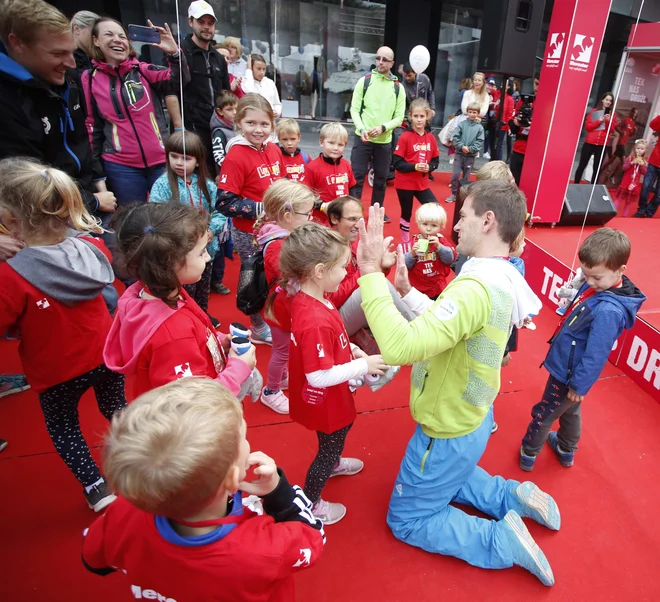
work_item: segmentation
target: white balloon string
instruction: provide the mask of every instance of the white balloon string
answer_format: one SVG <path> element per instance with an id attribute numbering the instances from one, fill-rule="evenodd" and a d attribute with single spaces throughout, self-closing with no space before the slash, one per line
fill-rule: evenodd
<path id="1" fill-rule="evenodd" d="M 573 259 L 571 263 L 571 271 L 575 273 L 575 268 L 589 211 L 596 188 L 597 182 L 595 179 L 596 174 L 600 175 L 600 170 L 605 153 L 609 145 L 609 138 L 614 119 L 611 118 L 608 123 L 605 144 L 602 148 L 598 162 L 594 167 L 591 185 L 592 187 L 577 243 Z M 612 105 L 611 115 L 615 117 L 615 110 L 620 94 L 623 82 L 626 67 L 621 74 L 613 100 Z M 632 38 L 629 46 L 634 48 L 634 41 L 644 4 L 644 0 L 641 1 L 636 21 L 632 30 Z"/>
<path id="2" fill-rule="evenodd" d="M 185 159 L 186 153 L 186 136 L 184 106 L 184 97 L 183 76 L 182 72 L 183 68 L 183 50 L 181 44 L 181 34 L 179 10 L 179 4 L 178 0 L 175 0 L 175 5 L 177 29 L 177 40 L 175 40 L 179 49 L 179 89 L 180 103 L 179 101 L 181 116 L 182 136 L 184 160 L 184 183 L 187 182 L 187 163 Z M 166 160 L 169 164 L 169 157 L 166 156 Z"/>

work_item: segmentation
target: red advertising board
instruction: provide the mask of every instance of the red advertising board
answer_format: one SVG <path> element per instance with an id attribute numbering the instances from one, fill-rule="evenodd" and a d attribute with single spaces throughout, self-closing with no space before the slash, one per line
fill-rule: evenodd
<path id="1" fill-rule="evenodd" d="M 660 402 L 660 332 L 638 317 L 633 328 L 624 332 L 614 345 L 609 360 L 656 400 Z M 546 306 L 554 310 L 559 306 L 558 290 L 572 275 L 570 268 L 553 256 L 528 239 L 523 256 L 526 272 L 525 277 L 530 286 Z"/>
<path id="2" fill-rule="evenodd" d="M 534 110 L 520 186 L 527 196 L 529 211 L 542 223 L 555 223 L 559 221 L 575 155 L 587 108 L 587 104 L 612 0 L 563 0 L 554 3 Z"/>

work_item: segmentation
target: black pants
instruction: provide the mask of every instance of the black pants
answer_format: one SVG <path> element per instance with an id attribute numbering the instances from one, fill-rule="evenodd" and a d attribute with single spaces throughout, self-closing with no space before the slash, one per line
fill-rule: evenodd
<path id="1" fill-rule="evenodd" d="M 520 180 L 524 162 L 525 156 L 524 154 L 514 151 L 511 153 L 510 164 L 510 169 L 513 176 L 517 185 L 520 186 Z"/>
<path id="2" fill-rule="evenodd" d="M 396 189 L 401 209 L 401 218 L 407 222 L 411 222 L 413 204 L 414 198 L 417 198 L 420 203 L 423 204 L 431 202 L 437 202 L 437 200 L 433 193 L 430 189 L 422 190 L 408 190 Z"/>
<path id="3" fill-rule="evenodd" d="M 607 152 L 603 153 L 604 147 L 601 145 L 590 144 L 585 142 L 581 150 L 578 166 L 576 170 L 574 182 L 577 184 L 581 183 L 583 173 L 591 157 L 594 156 L 594 172 L 591 181 L 595 183 L 598 181 L 599 173 L 601 166 L 601 155 L 603 163 L 608 156 Z"/>
<path id="4" fill-rule="evenodd" d="M 321 493 L 333 470 L 339 461 L 344 448 L 346 437 L 353 424 L 351 424 L 333 433 L 329 434 L 317 431 L 318 445 L 318 452 L 307 473 L 304 490 L 307 497 L 314 503 L 320 498 Z"/>
<path id="5" fill-rule="evenodd" d="M 78 407 L 81 397 L 93 386 L 99 410 L 108 421 L 126 405 L 124 386 L 124 376 L 108 369 L 104 364 L 86 373 L 52 387 L 38 394 L 47 429 L 56 451 L 83 487 L 91 485 L 101 478 L 99 469 L 92 457 L 87 443 L 82 435 L 79 418 Z"/>
<path id="6" fill-rule="evenodd" d="M 199 281 L 193 284 L 184 285 L 183 287 L 205 313 L 208 311 L 208 307 L 212 272 L 213 268 L 213 261 L 209 261 L 206 265 L 205 269 Z"/>
<path id="7" fill-rule="evenodd" d="M 370 162 L 374 170 L 374 183 L 371 204 L 379 203 L 383 207 L 386 188 L 387 179 L 391 162 L 391 143 L 379 144 L 371 142 L 364 143 L 360 137 L 356 135 L 351 154 L 351 164 L 357 184 L 350 191 L 351 196 L 361 200 L 362 196 L 364 181 L 367 175 Z"/>

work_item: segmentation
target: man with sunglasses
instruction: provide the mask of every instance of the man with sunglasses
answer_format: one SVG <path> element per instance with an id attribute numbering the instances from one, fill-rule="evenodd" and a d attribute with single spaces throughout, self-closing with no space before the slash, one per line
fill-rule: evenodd
<path id="1" fill-rule="evenodd" d="M 402 123 L 404 117 L 406 100 L 405 92 L 400 89 L 401 84 L 391 70 L 394 63 L 394 54 L 391 48 L 385 46 L 378 49 L 376 59 L 376 68 L 357 82 L 353 93 L 350 112 L 355 126 L 355 138 L 351 155 L 351 163 L 357 184 L 351 190 L 351 195 L 361 200 L 364 182 L 371 162 L 374 172 L 374 180 L 371 204 L 379 203 L 383 207 L 387 178 L 391 160 L 392 131 Z"/>

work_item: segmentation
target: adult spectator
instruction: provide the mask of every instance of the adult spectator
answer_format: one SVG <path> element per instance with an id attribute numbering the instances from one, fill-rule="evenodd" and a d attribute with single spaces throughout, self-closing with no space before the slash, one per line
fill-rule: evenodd
<path id="1" fill-rule="evenodd" d="M 622 120 L 617 126 L 612 146 L 612 152 L 616 151 L 617 146 L 621 146 L 625 148 L 630 136 L 633 135 L 637 128 L 636 118 L 637 120 L 638 111 L 636 107 L 632 107 L 629 112 L 629 115 Z"/>
<path id="2" fill-rule="evenodd" d="M 653 217 L 660 205 L 660 141 L 657 142 L 653 151 L 649 158 L 647 171 L 644 180 L 640 198 L 638 211 L 634 215 L 634 217 Z M 657 140 L 660 133 L 660 113 L 651 122 L 649 126 Z M 649 195 L 653 192 L 653 200 L 649 205 Z"/>
<path id="3" fill-rule="evenodd" d="M 107 192 L 100 162 L 94 163 L 85 122 L 85 103 L 73 53 L 76 48 L 69 21 L 58 9 L 40 0 L 8 0 L 0 5 L 0 39 L 5 48 L 0 49 L 0 101 L 2 108 L 2 126 L 0 130 L 0 158 L 21 156 L 30 157 L 58 168 L 76 180 L 85 204 L 89 211 L 101 218 L 116 208 L 114 193 Z"/>
<path id="4" fill-rule="evenodd" d="M 149 26 L 159 30 L 161 41 L 155 45 L 164 53 L 169 65 L 167 68 L 147 63 L 139 62 L 123 25 L 112 18 L 105 17 L 96 21 L 92 31 L 93 69 L 84 73 L 82 79 L 87 102 L 88 122 L 94 156 L 102 161 L 109 187 L 115 194 L 120 205 L 146 201 L 152 185 L 165 170 L 164 142 L 168 134 L 161 97 L 175 92 L 181 76 L 186 83 L 189 76 L 185 61 L 181 64 L 181 55 L 168 26 L 156 27 L 148 21 Z"/>
<path id="5" fill-rule="evenodd" d="M 509 120 L 509 127 L 512 134 L 516 138 L 512 148 L 510 159 L 510 169 L 517 185 L 519 186 L 523 167 L 529 133 L 531 126 L 531 117 L 524 115 L 522 110 L 525 105 L 522 98 L 519 97 L 514 110 L 514 114 L 513 118 Z M 534 97 L 536 97 L 540 80 L 539 75 L 535 74 L 533 81 Z M 533 101 L 527 105 L 525 113 L 529 113 L 533 112 Z M 514 82 L 514 91 L 515 89 L 515 80 Z"/>
<path id="6" fill-rule="evenodd" d="M 467 90 L 470 90 L 472 87 L 472 78 L 463 78 L 460 83 L 458 96 L 459 104 L 459 108 L 456 114 L 460 114 L 462 113 L 461 109 L 463 97 Z"/>
<path id="7" fill-rule="evenodd" d="M 406 93 L 406 101 L 405 114 L 408 114 L 410 103 L 417 98 L 421 98 L 427 101 L 431 109 L 431 120 L 435 115 L 435 95 L 429 77 L 423 73 L 417 75 L 409 63 L 405 63 L 402 68 L 403 73 L 401 82 Z"/>
<path id="8" fill-rule="evenodd" d="M 243 52 L 243 46 L 238 38 L 229 36 L 225 38 L 224 43 L 229 49 L 230 55 L 228 66 L 229 73 L 237 77 L 244 77 L 247 70 L 247 61 L 242 58 Z"/>
<path id="9" fill-rule="evenodd" d="M 497 87 L 495 79 L 490 76 L 487 80 L 487 89 L 490 99 L 487 117 L 485 119 L 485 125 L 484 159 L 491 160 L 491 155 L 495 158 L 496 150 L 495 144 L 497 140 L 499 127 L 498 118 L 501 92 Z"/>
<path id="10" fill-rule="evenodd" d="M 229 75 L 230 89 L 239 99 L 245 94 L 242 90 L 241 87 L 242 78 L 237 78 L 230 73 Z M 230 59 L 230 52 L 228 47 L 224 43 L 220 43 L 213 46 L 224 58 L 226 63 L 228 64 Z M 217 94 L 216 97 L 217 100 Z"/>
<path id="11" fill-rule="evenodd" d="M 480 107 L 480 116 L 483 120 L 487 113 L 491 99 L 485 84 L 485 75 L 481 72 L 475 72 L 472 78 L 473 85 L 471 89 L 465 91 L 461 100 L 461 112 L 463 115 L 467 115 L 467 108 L 470 103 L 477 103 Z"/>
<path id="12" fill-rule="evenodd" d="M 585 125 L 587 135 L 582 147 L 574 181 L 577 184 L 581 183 L 583 173 L 590 159 L 594 157 L 594 167 L 591 182 L 597 182 L 601 165 L 601 160 L 605 158 L 608 143 L 617 126 L 617 119 L 616 114 L 613 110 L 613 92 L 607 92 L 602 95 L 598 106 L 588 113 Z"/>
<path id="13" fill-rule="evenodd" d="M 91 36 L 92 28 L 95 22 L 100 17 L 96 13 L 89 11 L 79 11 L 73 17 L 71 21 L 71 27 L 74 39 L 76 45 L 76 49 L 73 54 L 76 62 L 76 68 L 79 74 L 81 74 L 92 67 L 90 56 L 91 52 Z"/>
<path id="14" fill-rule="evenodd" d="M 406 96 L 397 77 L 390 72 L 394 62 L 394 54 L 391 48 L 385 46 L 378 49 L 376 59 L 376 69 L 359 79 L 353 91 L 350 113 L 355 126 L 356 135 L 351 154 L 351 163 L 357 184 L 350 190 L 351 196 L 361 199 L 365 179 L 371 162 L 374 172 L 374 182 L 371 202 L 383 205 L 387 179 L 391 163 L 391 149 L 392 131 L 402 123 L 405 111 Z"/>
<path id="15" fill-rule="evenodd" d="M 472 257 L 435 302 L 412 288 L 408 280 L 403 252 L 399 250 L 395 285 L 417 317 L 409 323 L 396 309 L 380 266 L 384 252 L 382 209 L 369 210 L 368 230 L 360 221 L 360 241 L 357 253 L 363 310 L 387 365 L 414 365 L 411 377 L 411 412 L 418 425 L 407 447 L 390 500 L 387 522 L 396 538 L 430 552 L 458 557 L 479 568 L 500 569 L 518 565 L 530 571 L 549 587 L 554 581 L 552 570 L 520 517 L 528 517 L 555 531 L 560 527 L 560 513 L 553 499 L 530 482 L 523 483 L 492 476 L 477 465 L 490 439 L 493 422 L 492 404 L 499 391 L 502 358 L 512 325 L 521 326 L 526 316 L 541 311 L 541 302 L 510 262 L 503 259 L 523 227 L 526 213 L 525 197 L 514 185 L 494 180 L 472 184 L 455 228 L 459 235 L 458 251 Z M 467 504 L 496 519 L 492 521 L 467 514 L 450 503 Z"/>
<path id="16" fill-rule="evenodd" d="M 224 58 L 212 45 L 215 33 L 216 19 L 213 7 L 204 0 L 196 0 L 190 4 L 188 11 L 188 21 L 192 31 L 182 42 L 181 47 L 185 55 L 190 73 L 190 81 L 184 87 L 183 95 L 184 119 L 185 128 L 198 134 L 205 146 L 207 165 L 210 173 L 217 173 L 213 158 L 210 121 L 215 109 L 215 100 L 220 91 L 231 89 L 228 74 L 227 63 Z"/>

